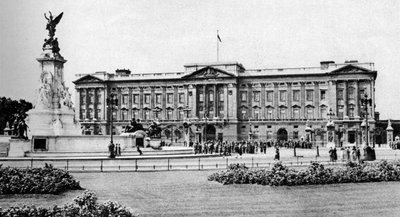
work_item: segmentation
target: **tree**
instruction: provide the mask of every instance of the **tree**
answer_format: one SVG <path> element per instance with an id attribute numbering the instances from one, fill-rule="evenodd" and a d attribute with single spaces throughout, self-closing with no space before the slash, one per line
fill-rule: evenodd
<path id="1" fill-rule="evenodd" d="M 33 108 L 33 104 L 23 99 L 18 100 L 12 100 L 11 98 L 1 97 L 0 100 L 0 134 L 1 134 L 5 133 L 3 131 L 6 126 L 7 121 L 8 122 L 10 127 L 11 127 L 11 125 L 14 121 L 17 115 L 20 117 L 25 119 L 27 116 L 26 112 Z"/>

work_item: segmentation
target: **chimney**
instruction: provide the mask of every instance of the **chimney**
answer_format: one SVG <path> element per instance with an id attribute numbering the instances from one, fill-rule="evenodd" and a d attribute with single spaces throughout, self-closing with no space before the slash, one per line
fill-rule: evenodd
<path id="1" fill-rule="evenodd" d="M 131 73 L 132 72 L 128 69 L 118 69 L 115 71 L 117 75 L 130 75 Z"/>
<path id="2" fill-rule="evenodd" d="M 333 61 L 321 61 L 320 63 L 321 69 L 328 69 L 330 64 L 335 64 L 335 62 Z"/>
<path id="3" fill-rule="evenodd" d="M 354 63 L 358 63 L 358 60 L 345 60 L 345 63 L 348 64 Z"/>

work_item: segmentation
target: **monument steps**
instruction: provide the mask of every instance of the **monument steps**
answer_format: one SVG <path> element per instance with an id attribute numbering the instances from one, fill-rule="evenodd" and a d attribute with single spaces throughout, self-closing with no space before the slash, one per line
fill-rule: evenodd
<path id="1" fill-rule="evenodd" d="M 24 157 L 53 158 L 79 157 L 108 157 L 110 153 L 106 152 L 59 152 L 40 151 L 36 152 L 27 152 Z M 191 148 L 179 147 L 164 147 L 160 150 L 149 148 L 141 148 L 143 155 L 141 156 L 164 156 L 168 155 L 172 156 L 175 155 L 193 155 L 195 151 Z M 134 148 L 128 148 L 121 151 L 121 157 L 140 156 L 138 151 Z"/>

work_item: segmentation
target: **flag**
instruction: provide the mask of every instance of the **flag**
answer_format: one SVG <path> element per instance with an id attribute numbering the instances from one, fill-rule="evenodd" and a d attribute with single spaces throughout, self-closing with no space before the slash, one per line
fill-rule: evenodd
<path id="1" fill-rule="evenodd" d="M 218 33 L 217 32 L 217 37 L 220 42 L 222 42 L 222 41 Z"/>

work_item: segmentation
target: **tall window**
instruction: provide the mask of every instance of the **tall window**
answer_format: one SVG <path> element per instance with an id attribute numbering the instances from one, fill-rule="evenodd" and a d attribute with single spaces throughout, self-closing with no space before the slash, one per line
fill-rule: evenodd
<path id="1" fill-rule="evenodd" d="M 255 91 L 253 92 L 254 96 L 254 102 L 260 102 L 260 92 L 259 91 Z"/>
<path id="2" fill-rule="evenodd" d="M 184 112 L 183 109 L 180 109 L 178 114 L 178 118 L 179 120 L 183 120 L 184 116 Z"/>
<path id="3" fill-rule="evenodd" d="M 282 90 L 281 92 L 280 90 L 280 100 L 281 102 L 285 102 L 286 100 L 286 91 Z"/>
<path id="4" fill-rule="evenodd" d="M 201 92 L 199 92 L 199 102 L 204 102 L 204 94 Z"/>
<path id="5" fill-rule="evenodd" d="M 307 119 L 313 119 L 314 117 L 314 108 L 310 107 L 307 107 L 306 110 L 306 115 Z"/>
<path id="6" fill-rule="evenodd" d="M 167 103 L 172 104 L 173 102 L 173 93 L 167 93 Z"/>
<path id="7" fill-rule="evenodd" d="M 184 103 L 184 93 L 179 93 L 179 103 Z"/>
<path id="8" fill-rule="evenodd" d="M 327 119 L 327 109 L 324 105 L 322 108 L 321 106 L 321 118 L 323 119 Z"/>
<path id="9" fill-rule="evenodd" d="M 156 94 L 156 104 L 161 104 L 161 94 Z"/>
<path id="10" fill-rule="evenodd" d="M 135 109 L 133 110 L 132 111 L 132 118 L 135 119 L 139 118 L 139 110 Z"/>
<path id="11" fill-rule="evenodd" d="M 101 113 L 101 109 L 97 109 L 97 117 L 95 118 L 99 119 L 102 119 Z"/>
<path id="12" fill-rule="evenodd" d="M 293 118 L 295 119 L 299 119 L 300 117 L 300 109 L 298 107 L 294 107 L 296 108 L 293 108 Z"/>
<path id="13" fill-rule="evenodd" d="M 173 110 L 172 109 L 168 109 L 167 112 L 167 120 L 172 120 L 173 116 Z"/>
<path id="14" fill-rule="evenodd" d="M 349 105 L 349 109 L 348 107 L 349 112 L 348 116 L 352 118 L 355 116 L 355 106 L 353 105 Z"/>
<path id="15" fill-rule="evenodd" d="M 355 88 L 351 87 L 349 88 L 348 89 L 348 95 L 350 99 L 354 99 L 355 97 Z"/>
<path id="16" fill-rule="evenodd" d="M 81 99 L 81 104 L 84 105 L 86 104 L 86 94 L 83 90 L 81 93 L 81 97 L 80 95 Z"/>
<path id="17" fill-rule="evenodd" d="M 326 100 L 326 90 L 321 90 L 320 93 L 321 102 L 323 100 Z"/>
<path id="18" fill-rule="evenodd" d="M 294 101 L 298 102 L 300 99 L 300 90 L 293 90 L 293 101 Z"/>
<path id="19" fill-rule="evenodd" d="M 112 112 L 113 120 L 117 120 L 117 112 L 115 111 Z"/>
<path id="20" fill-rule="evenodd" d="M 267 91 L 266 94 L 267 98 L 267 102 L 273 102 L 273 91 Z"/>
<path id="21" fill-rule="evenodd" d="M 266 117 L 268 119 L 272 119 L 273 117 L 272 113 L 273 115 L 273 109 L 271 108 L 267 108 L 267 112 Z"/>
<path id="22" fill-rule="evenodd" d="M 259 113 L 260 113 L 260 109 L 259 108 L 255 108 L 254 111 L 254 119 L 259 119 L 260 118 Z"/>
<path id="23" fill-rule="evenodd" d="M 339 100 L 343 100 L 344 98 L 343 94 L 343 90 L 341 89 L 337 91 L 337 99 Z"/>
<path id="24" fill-rule="evenodd" d="M 279 118 L 282 119 L 286 119 L 287 118 L 286 115 L 286 108 L 280 108 L 279 112 L 280 116 Z"/>
<path id="25" fill-rule="evenodd" d="M 144 109 L 144 120 L 150 120 L 150 110 L 146 109 L 145 111 Z"/>
<path id="26" fill-rule="evenodd" d="M 214 100 L 214 95 L 213 91 L 209 91 L 208 94 L 209 99 L 208 97 L 209 101 L 209 102 L 213 102 Z"/>
<path id="27" fill-rule="evenodd" d="M 123 94 L 122 97 L 122 104 L 128 104 L 128 95 L 127 94 Z"/>
<path id="28" fill-rule="evenodd" d="M 85 109 L 81 109 L 81 119 L 84 119 L 82 120 L 86 119 L 86 110 Z"/>
<path id="29" fill-rule="evenodd" d="M 299 138 L 298 131 L 293 131 L 293 139 L 298 139 Z"/>
<path id="30" fill-rule="evenodd" d="M 88 118 L 91 119 L 94 117 L 94 110 L 91 108 L 89 108 L 89 114 Z"/>
<path id="31" fill-rule="evenodd" d="M 344 106 L 343 105 L 339 105 L 338 108 L 338 117 L 339 119 L 343 119 L 344 111 Z"/>
<path id="32" fill-rule="evenodd" d="M 246 109 L 243 108 L 241 111 L 242 119 L 247 119 L 248 117 L 247 118 L 247 113 Z"/>
<path id="33" fill-rule="evenodd" d="M 267 131 L 267 138 L 268 140 L 272 139 L 273 134 L 272 131 Z"/>
<path id="34" fill-rule="evenodd" d="M 144 97 L 144 103 L 149 104 L 150 102 L 150 94 L 145 94 Z"/>
<path id="35" fill-rule="evenodd" d="M 89 104 L 94 104 L 94 95 L 95 94 L 91 93 L 89 95 Z"/>
<path id="36" fill-rule="evenodd" d="M 123 120 L 128 120 L 128 111 L 127 110 L 123 110 L 121 111 L 122 119 Z"/>
<path id="37" fill-rule="evenodd" d="M 313 90 L 306 90 L 306 100 L 309 101 L 313 101 Z"/>
<path id="38" fill-rule="evenodd" d="M 133 94 L 133 103 L 135 104 L 139 104 L 139 95 L 137 94 Z"/>
<path id="39" fill-rule="evenodd" d="M 219 92 L 219 101 L 222 102 L 224 101 L 224 92 L 225 91 L 221 90 Z"/>
<path id="40" fill-rule="evenodd" d="M 240 92 L 241 100 L 242 102 L 246 102 L 247 100 L 247 91 L 242 91 Z"/>

